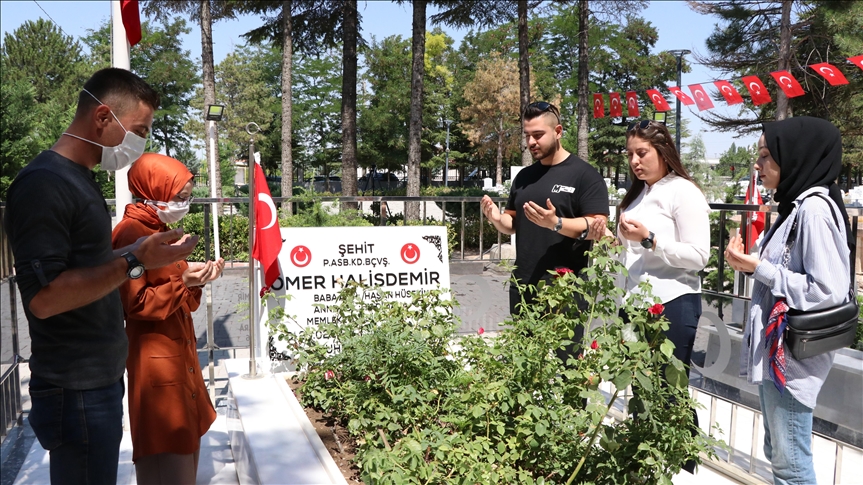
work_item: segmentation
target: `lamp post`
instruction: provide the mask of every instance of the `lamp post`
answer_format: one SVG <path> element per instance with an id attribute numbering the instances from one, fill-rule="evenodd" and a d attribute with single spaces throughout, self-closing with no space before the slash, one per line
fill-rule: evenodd
<path id="1" fill-rule="evenodd" d="M 216 122 L 221 121 L 223 117 L 225 105 L 212 104 L 207 106 L 206 118 L 207 124 L 207 136 L 209 147 L 209 170 L 210 194 L 211 198 L 217 198 L 217 188 L 220 181 L 216 179 L 216 165 L 218 162 L 216 159 Z M 213 227 L 215 254 L 215 258 L 217 261 L 220 257 L 219 232 L 217 203 L 213 202 Z"/>
<path id="2" fill-rule="evenodd" d="M 444 184 L 446 188 L 448 185 L 448 175 L 449 155 L 450 151 L 449 150 L 449 143 L 450 125 L 453 121 L 447 118 L 445 121 L 447 127 L 446 144 L 446 156 L 445 163 Z"/>
<path id="3" fill-rule="evenodd" d="M 681 102 L 679 98 L 677 98 L 676 103 L 675 134 L 676 148 L 679 154 L 680 152 L 681 136 Z M 682 57 L 692 52 L 686 49 L 680 49 L 678 50 L 669 50 L 668 52 L 677 57 L 677 84 L 679 88 L 681 84 L 682 68 Z"/>

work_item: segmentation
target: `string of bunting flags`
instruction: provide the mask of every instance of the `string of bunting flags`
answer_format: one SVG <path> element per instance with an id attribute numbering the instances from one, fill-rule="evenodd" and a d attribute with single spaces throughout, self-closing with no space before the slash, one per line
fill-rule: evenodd
<path id="1" fill-rule="evenodd" d="M 693 84 L 688 86 L 691 96 L 677 86 L 666 88 L 686 106 L 695 105 L 701 111 L 715 107 L 702 84 Z M 741 78 L 753 104 L 757 106 L 773 101 L 767 88 L 758 76 L 750 75 Z M 783 70 L 769 73 L 789 98 L 804 95 L 805 92 L 800 84 L 789 71 Z M 848 84 L 849 82 L 838 67 L 825 62 L 807 66 L 823 77 L 832 86 Z M 729 81 L 721 80 L 713 82 L 729 106 L 745 102 L 743 97 Z M 670 111 L 671 107 L 664 96 L 656 89 L 647 89 L 645 93 L 657 111 L 662 112 Z M 637 91 L 628 91 L 624 94 L 628 117 L 640 117 Z M 609 117 L 623 117 L 623 105 L 620 93 L 614 92 L 609 93 Z M 605 95 L 601 93 L 593 93 L 593 106 L 594 118 L 603 118 L 605 114 Z M 863 54 L 846 59 L 856 66 L 863 70 Z"/>

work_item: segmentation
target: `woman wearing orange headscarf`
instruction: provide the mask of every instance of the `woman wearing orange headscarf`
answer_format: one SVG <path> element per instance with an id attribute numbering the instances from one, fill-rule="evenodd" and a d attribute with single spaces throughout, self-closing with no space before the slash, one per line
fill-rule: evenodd
<path id="1" fill-rule="evenodd" d="M 141 278 L 127 280 L 120 288 L 129 342 L 127 365 L 129 385 L 129 414 L 137 479 L 142 484 L 195 483 L 201 436 L 206 433 L 216 416 L 203 379 L 196 350 L 196 337 L 191 314 L 199 307 L 202 292 L 201 286 L 219 276 L 225 264 L 221 258 L 218 262 L 194 263 L 180 262 L 157 269 L 147 269 Z M 147 235 L 168 230 L 167 224 L 178 221 L 187 213 L 191 197 L 193 176 L 181 162 L 163 155 L 149 153 L 143 155 L 130 169 L 128 176 L 130 190 L 140 201 L 126 206 L 124 217 L 114 230 L 112 240 L 114 248 L 124 247 Z"/>

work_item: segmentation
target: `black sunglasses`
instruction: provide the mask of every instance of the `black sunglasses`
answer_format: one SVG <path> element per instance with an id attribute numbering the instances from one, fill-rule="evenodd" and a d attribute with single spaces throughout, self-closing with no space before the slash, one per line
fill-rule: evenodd
<path id="1" fill-rule="evenodd" d="M 650 125 L 651 121 L 652 120 L 642 120 L 638 121 L 635 121 L 629 124 L 627 130 L 627 131 L 631 131 L 637 128 L 642 130 L 646 128 Z"/>
<path id="2" fill-rule="evenodd" d="M 541 101 L 532 103 L 527 107 L 534 108 L 538 109 L 543 112 L 550 112 L 555 115 L 555 116 L 560 124 L 560 117 L 558 113 L 557 108 L 553 105 L 547 102 Z"/>

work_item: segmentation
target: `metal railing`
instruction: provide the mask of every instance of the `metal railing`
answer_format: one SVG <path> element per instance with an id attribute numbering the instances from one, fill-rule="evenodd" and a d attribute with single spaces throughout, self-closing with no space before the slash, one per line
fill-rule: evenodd
<path id="1" fill-rule="evenodd" d="M 7 235 L 3 227 L 6 214 L 5 204 L 0 203 L 0 291 L 5 291 L 8 287 L 9 315 L 9 335 L 2 335 L 3 345 L 11 344 L 11 353 L 9 357 L 9 362 L 0 362 L 2 373 L 0 377 L 0 442 L 4 441 L 10 430 L 15 426 L 21 424 L 22 414 L 22 407 L 19 365 L 21 361 L 18 333 L 17 294 L 18 294 L 13 265 L 14 261 Z M 0 322 L 0 329 L 5 330 L 6 322 Z M 4 310 L 0 304 L 0 315 L 5 315 Z"/>

